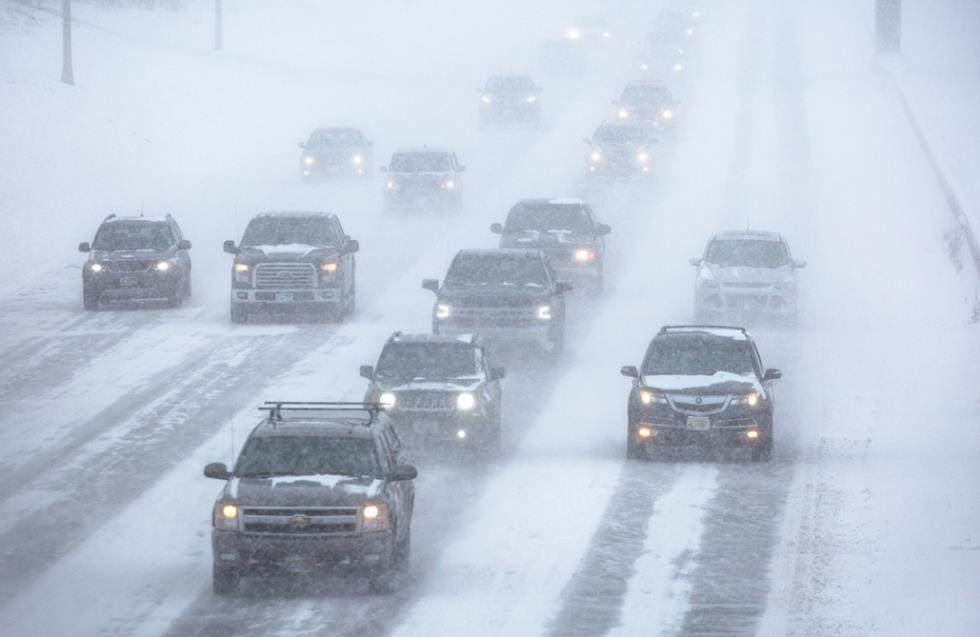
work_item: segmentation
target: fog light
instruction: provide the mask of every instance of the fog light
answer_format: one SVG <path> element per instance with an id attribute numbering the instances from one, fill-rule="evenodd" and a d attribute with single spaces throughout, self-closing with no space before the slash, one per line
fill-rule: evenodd
<path id="1" fill-rule="evenodd" d="M 463 440 L 467 437 L 467 433 L 465 430 L 461 429 L 456 432 L 456 435 L 458 439 Z"/>
<path id="2" fill-rule="evenodd" d="M 746 437 L 751 440 L 755 440 L 759 438 L 759 434 L 758 430 L 748 430 L 746 433 Z"/>
<path id="3" fill-rule="evenodd" d="M 652 429 L 648 427 L 640 427 L 637 433 L 640 438 L 649 438 L 653 437 L 654 433 Z"/>

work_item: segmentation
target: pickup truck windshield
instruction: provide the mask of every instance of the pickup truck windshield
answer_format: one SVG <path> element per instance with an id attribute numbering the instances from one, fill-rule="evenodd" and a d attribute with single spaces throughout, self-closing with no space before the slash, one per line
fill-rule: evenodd
<path id="1" fill-rule="evenodd" d="M 590 219 L 579 204 L 523 203 L 519 203 L 511 209 L 506 221 L 506 231 L 511 232 L 538 231 L 545 232 L 550 230 L 561 231 L 567 231 L 577 234 L 587 235 L 592 233 Z"/>
<path id="2" fill-rule="evenodd" d="M 534 287 L 541 288 L 548 285 L 547 271 L 542 260 L 536 258 L 520 257 L 516 258 L 489 255 L 456 257 L 445 279 L 445 288 L 491 287 Z"/>
<path id="3" fill-rule="evenodd" d="M 302 244 L 316 246 L 331 246 L 339 244 L 339 240 L 330 221 L 325 218 L 267 217 L 259 217 L 253 219 L 247 227 L 242 240 L 243 246 Z"/>
<path id="4" fill-rule="evenodd" d="M 235 473 L 242 478 L 257 477 L 270 477 L 290 475 L 321 475 L 374 476 L 379 475 L 375 458 L 373 443 L 370 439 L 320 436 L 277 436 L 252 438 L 242 450 Z"/>

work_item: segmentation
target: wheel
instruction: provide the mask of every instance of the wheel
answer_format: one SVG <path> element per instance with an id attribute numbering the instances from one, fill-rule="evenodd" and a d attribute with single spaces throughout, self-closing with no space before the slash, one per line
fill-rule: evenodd
<path id="1" fill-rule="evenodd" d="M 191 277 L 189 272 L 188 274 L 184 290 L 184 299 L 190 299 L 192 295 L 192 282 Z"/>
<path id="2" fill-rule="evenodd" d="M 406 572 L 410 563 L 411 545 L 411 528 L 409 527 L 404 538 L 397 543 L 392 554 L 392 569 L 402 572 Z"/>
<path id="3" fill-rule="evenodd" d="M 100 295 L 98 290 L 92 290 L 87 286 L 83 286 L 83 308 L 87 311 L 97 311 L 99 308 L 99 301 Z"/>
<path id="4" fill-rule="evenodd" d="M 247 323 L 248 317 L 246 308 L 239 304 L 232 303 L 231 306 L 230 313 L 231 321 L 236 324 Z"/>
<path id="5" fill-rule="evenodd" d="M 172 308 L 178 308 L 182 305 L 184 298 L 183 290 L 179 287 L 174 289 L 174 291 L 167 295 L 166 299 L 166 303 L 167 307 Z"/>
<path id="6" fill-rule="evenodd" d="M 214 593 L 221 596 L 230 595 L 238 592 L 241 578 L 239 571 L 236 567 L 229 567 L 213 564 L 212 584 Z"/>

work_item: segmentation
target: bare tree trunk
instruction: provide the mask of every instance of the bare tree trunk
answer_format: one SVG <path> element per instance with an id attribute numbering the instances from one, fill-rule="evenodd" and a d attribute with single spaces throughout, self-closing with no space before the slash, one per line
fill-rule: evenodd
<path id="1" fill-rule="evenodd" d="M 876 17 L 877 49 L 879 53 L 901 53 L 901 0 L 876 0 Z"/>
<path id="2" fill-rule="evenodd" d="M 215 51 L 221 51 L 223 47 L 223 27 L 222 4 L 222 0 L 215 0 Z"/>
<path id="3" fill-rule="evenodd" d="M 71 12 L 71 0 L 63 0 L 63 65 L 61 81 L 66 84 L 74 85 L 72 58 L 72 43 Z"/>

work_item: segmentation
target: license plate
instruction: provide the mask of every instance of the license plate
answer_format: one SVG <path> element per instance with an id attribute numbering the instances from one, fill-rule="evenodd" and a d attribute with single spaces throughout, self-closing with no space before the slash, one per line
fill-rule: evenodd
<path id="1" fill-rule="evenodd" d="M 416 422 L 413 426 L 413 430 L 415 434 L 434 434 L 438 433 L 439 429 L 438 423 L 432 422 Z"/>
<path id="2" fill-rule="evenodd" d="M 288 572 L 295 573 L 307 573 L 313 570 L 314 563 L 311 558 L 300 556 L 292 556 L 285 559 L 285 567 Z"/>
<path id="3" fill-rule="evenodd" d="M 292 302 L 293 298 L 292 293 L 288 292 L 276 292 L 276 302 Z"/>
<path id="4" fill-rule="evenodd" d="M 120 278 L 119 283 L 121 287 L 134 287 L 138 285 L 138 278 L 131 276 L 124 276 Z"/>
<path id="5" fill-rule="evenodd" d="M 710 418 L 702 416 L 687 416 L 687 428 L 691 430 L 702 431 L 710 430 Z"/>

